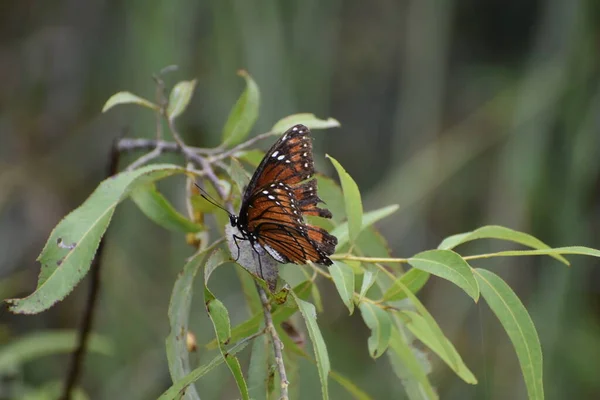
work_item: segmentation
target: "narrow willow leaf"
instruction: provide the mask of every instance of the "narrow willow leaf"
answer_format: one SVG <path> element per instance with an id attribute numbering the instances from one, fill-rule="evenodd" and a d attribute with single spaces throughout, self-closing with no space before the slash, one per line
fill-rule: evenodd
<path id="1" fill-rule="evenodd" d="M 176 118 L 183 113 L 189 104 L 190 101 L 197 82 L 195 79 L 190 81 L 182 81 L 177 83 L 173 88 L 169 96 L 169 102 L 167 112 L 168 117 L 172 120 Z"/>
<path id="2" fill-rule="evenodd" d="M 194 255 L 186 264 L 174 284 L 169 306 L 168 314 L 170 325 L 170 332 L 165 343 L 169 370 L 173 383 L 183 379 L 190 372 L 189 352 L 187 347 L 186 338 L 188 331 L 188 323 L 192 299 L 193 283 L 198 270 L 205 258 L 209 248 L 208 248 Z M 184 398 L 187 400 L 198 399 L 200 398 L 194 386 L 192 386 L 186 390 Z"/>
<path id="3" fill-rule="evenodd" d="M 453 283 L 462 289 L 477 303 L 479 296 L 479 288 L 470 266 L 460 255 L 450 250 L 430 250 L 419 253 L 408 259 L 408 263 L 415 268 L 425 271 L 449 281 Z"/>
<path id="4" fill-rule="evenodd" d="M 363 215 L 362 224 L 362 229 L 372 225 L 376 222 L 392 214 L 399 209 L 399 205 L 391 205 L 372 211 L 368 212 Z M 337 227 L 330 233 L 338 238 L 338 243 L 337 247 L 339 248 L 349 242 L 349 232 L 348 223 L 346 222 L 337 226 Z"/>
<path id="5" fill-rule="evenodd" d="M 130 92 L 124 91 L 123 92 L 119 92 L 111 96 L 104 105 L 102 109 L 103 113 L 107 111 L 113 107 L 120 104 L 137 104 L 155 110 L 159 110 L 159 106 L 153 103 Z"/>
<path id="6" fill-rule="evenodd" d="M 246 80 L 246 87 L 231 111 L 223 130 L 222 137 L 223 142 L 228 145 L 236 145 L 243 141 L 249 133 L 258 117 L 260 102 L 260 92 L 258 87 L 254 81 L 246 71 L 241 70 L 237 74 Z"/>
<path id="7" fill-rule="evenodd" d="M 446 339 L 447 347 L 450 348 L 453 354 L 453 359 L 457 360 L 457 366 L 455 370 L 444 350 L 438 341 L 436 341 L 430 328 L 430 327 L 422 316 L 414 312 L 406 310 L 401 312 L 401 315 L 405 316 L 405 324 L 410 331 L 424 344 L 432 350 L 447 364 L 452 368 L 457 375 L 467 383 L 472 384 L 477 384 L 477 380 L 473 374 L 466 365 L 450 341 Z"/>
<path id="8" fill-rule="evenodd" d="M 509 286 L 497 275 L 487 270 L 479 268 L 475 270 L 475 275 L 480 285 L 482 294 L 484 298 L 506 331 L 516 351 L 529 395 L 529 399 L 540 400 L 544 398 L 543 377 L 543 360 L 542 351 L 538 335 L 532 320 L 523 304 Z"/>
<path id="9" fill-rule="evenodd" d="M 268 369 L 268 359 L 270 350 L 266 336 L 263 335 L 254 339 L 248 372 L 248 387 L 250 399 L 260 399 L 267 398 L 267 391 L 266 384 Z"/>
<path id="10" fill-rule="evenodd" d="M 154 184 L 150 184 L 135 189 L 131 194 L 131 198 L 145 215 L 151 220 L 161 226 L 171 231 L 189 233 L 194 233 L 203 230 L 203 226 L 188 219 L 177 211 L 171 204 L 156 188 Z"/>
<path id="11" fill-rule="evenodd" d="M 0 374 L 9 372 L 29 362 L 35 361 L 39 358 L 52 355 L 69 353 L 75 350 L 78 344 L 78 333 L 74 331 L 37 331 L 39 332 L 24 335 L 19 337 L 8 343 L 5 343 L 0 349 Z M 95 334 L 91 334 L 87 349 L 89 352 L 105 355 L 113 355 L 113 350 L 112 345 L 105 337 Z"/>
<path id="12" fill-rule="evenodd" d="M 222 302 L 216 298 L 207 286 L 210 276 L 215 269 L 227 261 L 223 250 L 217 249 L 211 255 L 207 261 L 205 267 L 205 276 L 204 297 L 206 308 L 212 323 L 218 343 L 218 347 L 236 382 L 239 391 L 243 400 L 249 400 L 249 395 L 248 390 L 239 361 L 236 357 L 228 353 L 224 345 L 230 342 L 231 334 L 231 326 L 228 311 Z"/>
<path id="13" fill-rule="evenodd" d="M 357 185 L 350 175 L 345 170 L 338 161 L 331 156 L 327 155 L 338 173 L 341 183 L 344 196 L 345 206 L 348 222 L 348 228 L 350 241 L 354 242 L 363 227 L 363 209 L 361 197 L 359 189 Z"/>
<path id="14" fill-rule="evenodd" d="M 389 345 L 392 325 L 390 315 L 381 308 L 371 303 L 363 302 L 359 304 L 359 308 L 364 321 L 371 331 L 371 335 L 368 339 L 368 346 L 371 357 L 376 358 L 382 355 Z"/>
<path id="15" fill-rule="evenodd" d="M 250 176 L 238 160 L 233 157 L 230 162 L 229 174 L 235 183 L 240 193 L 243 194 L 247 185 L 249 184 Z"/>
<path id="16" fill-rule="evenodd" d="M 449 360 L 448 364 L 450 365 L 452 369 L 456 371 L 458 368 L 458 364 L 454 355 L 455 353 L 449 344 L 449 342 L 443 333 L 435 320 L 425 307 L 411 291 L 398 279 L 394 284 L 401 288 L 407 297 L 413 304 L 421 316 L 423 316 L 425 322 L 431 331 L 431 339 L 439 343 L 439 347 L 444 354 L 444 358 Z"/>
<path id="17" fill-rule="evenodd" d="M 277 122 L 271 129 L 272 132 L 281 134 L 291 127 L 297 124 L 302 124 L 306 126 L 311 130 L 332 128 L 336 127 L 340 127 L 340 122 L 331 117 L 326 120 L 317 118 L 313 113 L 300 113 L 299 114 L 295 114 L 285 117 Z"/>
<path id="18" fill-rule="evenodd" d="M 339 261 L 334 261 L 332 265 L 329 267 L 329 271 L 340 297 L 348 309 L 349 309 L 350 315 L 354 312 L 354 304 L 353 299 L 355 280 L 354 272 L 352 268 L 344 263 Z"/>
<path id="19" fill-rule="evenodd" d="M 292 291 L 293 296 L 305 322 L 313 347 L 321 384 L 322 394 L 323 399 L 326 400 L 329 398 L 328 385 L 328 377 L 330 370 L 330 364 L 327 349 L 320 330 L 316 321 L 316 313 L 315 308 L 312 304 L 305 301 L 298 297 L 296 293 Z"/>
<path id="20" fill-rule="evenodd" d="M 44 311 L 67 296 L 88 271 L 101 238 L 106 230 L 117 205 L 137 187 L 177 173 L 185 173 L 184 169 L 173 165 L 155 164 L 130 171 L 123 172 L 103 181 L 87 200 L 79 207 L 66 216 L 53 230 L 38 259 L 42 265 L 37 288 L 34 293 L 25 298 L 6 300 L 10 310 L 15 313 L 32 314 Z"/>
<path id="21" fill-rule="evenodd" d="M 416 355 L 413 347 L 406 342 L 406 337 L 400 333 L 397 327 L 393 326 L 391 334 L 390 349 L 393 350 L 387 352 L 393 370 L 400 380 L 406 389 L 409 399 L 414 400 L 437 400 L 438 396 L 427 377 L 427 373 L 423 368 Z"/>
<path id="22" fill-rule="evenodd" d="M 375 282 L 379 271 L 371 266 L 366 266 L 364 272 L 358 302 L 360 302 L 366 295 L 369 290 Z"/>
<path id="23" fill-rule="evenodd" d="M 158 398 L 158 400 L 164 400 L 181 399 L 182 394 L 189 386 L 225 361 L 225 357 L 218 355 L 208 363 L 193 370 L 183 378 L 177 381 Z M 234 357 L 247 346 L 248 341 L 244 341 L 228 350 L 229 357 Z"/>
<path id="24" fill-rule="evenodd" d="M 549 249 L 550 247 L 538 239 L 528 234 L 510 229 L 502 226 L 491 225 L 479 228 L 473 231 L 459 234 L 451 236 L 443 240 L 438 247 L 438 249 L 452 249 L 464 243 L 478 239 L 497 239 L 515 242 L 535 249 Z M 559 255 L 550 255 L 567 265 L 570 263 L 565 258 Z"/>
<path id="25" fill-rule="evenodd" d="M 417 294 L 429 279 L 430 275 L 429 273 L 416 268 L 412 268 L 400 277 L 397 280 L 404 284 L 413 294 Z M 382 300 L 385 301 L 397 301 L 405 299 L 407 297 L 401 287 L 394 282 L 390 288 L 384 293 Z"/>

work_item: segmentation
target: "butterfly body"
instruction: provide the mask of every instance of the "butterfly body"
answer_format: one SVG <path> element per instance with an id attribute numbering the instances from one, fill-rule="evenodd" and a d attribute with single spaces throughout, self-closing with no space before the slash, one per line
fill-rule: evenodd
<path id="1" fill-rule="evenodd" d="M 314 164 L 312 156 L 312 143 L 309 129 L 303 125 L 296 125 L 288 130 L 267 152 L 250 181 L 243 194 L 239 215 L 230 215 L 230 225 L 238 229 L 239 235 L 234 235 L 234 240 L 248 240 L 255 252 L 259 255 L 265 251 L 278 262 L 302 264 L 313 262 L 326 265 L 333 264 L 328 256 L 334 253 L 337 239 L 321 228 L 307 224 L 302 217 L 309 215 L 331 218 L 331 214 L 328 210 L 317 207 L 318 203 L 323 201 L 317 196 L 317 188 L 314 176 Z"/>

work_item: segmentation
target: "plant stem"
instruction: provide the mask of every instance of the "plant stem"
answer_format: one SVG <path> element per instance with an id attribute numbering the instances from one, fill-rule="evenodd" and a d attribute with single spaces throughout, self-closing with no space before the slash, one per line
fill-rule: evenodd
<path id="1" fill-rule="evenodd" d="M 260 285 L 256 284 L 260 299 L 263 307 L 266 331 L 269 333 L 273 346 L 275 357 L 275 361 L 278 371 L 281 385 L 280 400 L 288 400 L 289 397 L 288 392 L 288 387 L 289 383 L 287 377 L 282 352 L 283 348 L 283 344 L 274 326 L 271 311 L 271 307 L 265 291 Z"/>

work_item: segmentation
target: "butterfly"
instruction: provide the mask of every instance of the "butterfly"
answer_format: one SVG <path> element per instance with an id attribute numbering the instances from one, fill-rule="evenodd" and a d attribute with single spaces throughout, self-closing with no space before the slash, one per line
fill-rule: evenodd
<path id="1" fill-rule="evenodd" d="M 334 254 L 337 238 L 321 228 L 305 223 L 304 216 L 310 215 L 331 218 L 331 211 L 316 206 L 323 201 L 317 196 L 317 183 L 314 177 L 311 131 L 305 126 L 300 124 L 289 128 L 266 153 L 243 193 L 239 215 L 229 214 L 231 227 L 237 228 L 237 234 L 232 235 L 239 252 L 238 240 L 249 241 L 252 248 L 259 256 L 266 251 L 276 262 L 285 263 L 305 264 L 309 262 L 326 265 L 332 265 L 329 255 Z"/>

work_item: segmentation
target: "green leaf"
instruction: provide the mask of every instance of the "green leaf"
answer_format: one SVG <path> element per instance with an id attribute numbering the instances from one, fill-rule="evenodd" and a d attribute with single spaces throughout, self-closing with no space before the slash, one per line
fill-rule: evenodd
<path id="1" fill-rule="evenodd" d="M 408 259 L 408 263 L 412 266 L 447 280 L 453 283 L 462 289 L 477 303 L 479 296 L 479 288 L 470 266 L 460 255 L 450 250 L 430 250 L 419 253 Z"/>
<path id="2" fill-rule="evenodd" d="M 506 331 L 516 351 L 529 395 L 529 399 L 540 400 L 544 398 L 543 379 L 543 360 L 542 351 L 538 335 L 532 320 L 523 304 L 507 284 L 498 276 L 487 270 L 479 268 L 475 270 L 475 275 L 480 285 L 482 295 Z"/>
<path id="3" fill-rule="evenodd" d="M 113 107 L 120 104 L 137 104 L 154 110 L 158 110 L 161 108 L 159 106 L 153 103 L 130 92 L 125 91 L 119 92 L 111 96 L 104 105 L 102 109 L 103 113 L 107 111 Z"/>
<path id="4" fill-rule="evenodd" d="M 455 352 L 451 347 L 450 343 L 443 333 L 435 320 L 425 307 L 411 291 L 400 280 L 396 280 L 394 284 L 401 288 L 407 297 L 413 304 L 428 326 L 431 332 L 431 339 L 440 344 L 438 347 L 444 354 L 444 359 L 448 359 L 448 363 L 454 371 L 458 371 L 458 363 L 455 356 Z"/>
<path id="5" fill-rule="evenodd" d="M 332 220 L 336 222 L 336 225 L 346 219 L 344 199 L 343 198 L 343 193 L 339 185 L 332 179 L 326 176 L 320 174 L 316 174 L 318 186 L 318 194 L 332 214 Z"/>
<path id="6" fill-rule="evenodd" d="M 250 179 L 250 175 L 246 171 L 240 162 L 236 159 L 232 158 L 230 162 L 229 174 L 235 183 L 239 190 L 239 192 L 243 194 L 247 185 L 248 185 Z"/>
<path id="7" fill-rule="evenodd" d="M 325 120 L 317 118 L 313 113 L 299 113 L 299 114 L 295 114 L 285 117 L 277 122 L 271 129 L 272 132 L 281 134 L 291 127 L 298 124 L 302 124 L 312 130 L 333 128 L 336 127 L 340 127 L 340 123 L 332 117 Z"/>
<path id="8" fill-rule="evenodd" d="M 333 157 L 326 155 L 331 161 L 338 173 L 341 183 L 344 196 L 345 206 L 348 222 L 348 228 L 350 241 L 354 242 L 363 227 L 363 209 L 361 197 L 359 189 L 357 185 L 350 175 L 345 170 Z"/>
<path id="9" fill-rule="evenodd" d="M 170 301 L 168 313 L 170 325 L 170 332 L 166 340 L 166 350 L 169 370 L 173 383 L 183 378 L 190 373 L 189 353 L 186 342 L 188 330 L 188 322 L 192 300 L 193 282 L 200 266 L 210 248 L 207 248 L 197 253 L 188 261 L 179 275 L 174 285 Z M 190 400 L 200 398 L 194 386 L 186 389 L 185 399 Z"/>
<path id="10" fill-rule="evenodd" d="M 145 215 L 151 220 L 161 226 L 171 231 L 189 233 L 194 233 L 203 230 L 203 226 L 191 221 L 177 211 L 170 203 L 156 188 L 155 184 L 152 184 L 136 188 L 131 194 L 131 198 Z"/>
<path id="11" fill-rule="evenodd" d="M 195 79 L 190 81 L 182 81 L 177 83 L 173 88 L 169 96 L 169 102 L 167 112 L 168 117 L 172 120 L 176 118 L 184 112 L 188 105 L 190 101 L 197 82 Z"/>
<path id="12" fill-rule="evenodd" d="M 222 137 L 224 144 L 231 145 L 236 145 L 243 141 L 247 136 L 252 128 L 258 117 L 260 102 L 260 92 L 258 87 L 254 81 L 246 71 L 241 70 L 237 74 L 246 80 L 246 87 L 231 111 L 223 130 Z"/>
<path id="13" fill-rule="evenodd" d="M 362 229 L 372 225 L 376 222 L 390 215 L 399 209 L 399 205 L 391 205 L 372 211 L 368 212 L 363 215 L 362 224 Z M 349 238 L 349 234 L 348 223 L 345 222 L 337 226 L 331 233 L 333 235 L 337 237 L 338 241 L 337 247 L 339 248 L 348 242 Z"/>
<path id="14" fill-rule="evenodd" d="M 491 225 L 479 228 L 473 231 L 459 234 L 451 236 L 443 240 L 438 247 L 438 249 L 452 249 L 463 243 L 478 239 L 497 239 L 511 241 L 517 243 L 536 249 L 549 249 L 550 247 L 538 239 L 528 234 L 510 229 L 502 226 Z M 570 264 L 565 258 L 558 255 L 551 255 L 556 259 L 568 265 Z"/>
<path id="15" fill-rule="evenodd" d="M 250 398 L 255 399 L 260 399 L 267 398 L 267 393 L 266 382 L 268 370 L 268 359 L 270 350 L 266 336 L 263 335 L 254 339 L 248 371 L 248 385 Z"/>
<path id="16" fill-rule="evenodd" d="M 428 379 L 427 374 L 417 357 L 415 353 L 416 349 L 407 343 L 405 336 L 401 334 L 396 326 L 393 326 L 391 333 L 390 349 L 393 350 L 387 352 L 392 368 L 405 387 L 409 399 L 414 400 L 432 400 L 439 398 Z"/>
<path id="17" fill-rule="evenodd" d="M 354 305 L 353 298 L 355 281 L 354 272 L 352 268 L 344 263 L 339 261 L 334 261 L 332 265 L 328 268 L 336 288 L 342 300 L 348 309 L 349 309 L 350 315 L 354 312 Z"/>
<path id="18" fill-rule="evenodd" d="M 186 388 L 216 367 L 223 363 L 226 358 L 219 354 L 208 363 L 193 370 L 183 378 L 177 381 L 158 398 L 158 400 L 164 400 L 181 399 L 182 395 Z M 229 357 L 234 357 L 247 346 L 248 341 L 243 341 L 228 350 Z"/>
<path id="19" fill-rule="evenodd" d="M 379 271 L 371 266 L 366 266 L 364 272 L 361 287 L 359 295 L 359 303 L 363 298 L 375 282 Z"/>
<path id="20" fill-rule="evenodd" d="M 467 383 L 472 384 L 477 384 L 477 380 L 473 374 L 468 368 L 450 341 L 446 339 L 447 348 L 450 348 L 453 354 L 453 359 L 457 361 L 457 367 L 454 368 L 441 345 L 434 337 L 430 327 L 422 316 L 414 312 L 406 310 L 401 312 L 401 315 L 405 316 L 405 324 L 412 333 L 424 344 L 432 350 L 447 364 L 455 371 L 457 375 Z"/>
<path id="21" fill-rule="evenodd" d="M 205 280 L 204 295 L 206 308 L 212 323 L 218 342 L 219 349 L 235 380 L 243 400 L 249 400 L 249 395 L 248 390 L 239 361 L 236 357 L 228 353 L 224 345 L 230 342 L 231 334 L 231 326 L 228 311 L 222 302 L 216 298 L 207 286 L 210 276 L 217 267 L 228 261 L 222 249 L 217 249 L 211 255 L 207 261 L 205 267 Z"/>
<path id="22" fill-rule="evenodd" d="M 400 277 L 401 278 L 396 279 L 402 283 L 414 294 L 418 293 L 428 280 L 431 275 L 427 272 L 416 268 L 412 268 Z M 390 288 L 383 295 L 382 301 L 397 301 L 405 299 L 407 297 L 401 287 L 394 282 Z"/>
<path id="23" fill-rule="evenodd" d="M 315 307 L 310 303 L 303 300 L 293 291 L 292 292 L 293 296 L 305 322 L 313 347 L 321 384 L 322 394 L 323 399 L 326 400 L 329 398 L 328 387 L 328 375 L 330 371 L 330 364 L 326 346 L 320 330 L 316 321 L 316 314 Z"/>
<path id="24" fill-rule="evenodd" d="M 108 226 L 117 205 L 131 193 L 135 188 L 177 173 L 185 173 L 185 169 L 173 165 L 163 164 L 154 164 L 131 171 L 122 172 L 103 181 L 87 200 L 79 207 L 66 216 L 55 228 L 38 258 L 42 265 L 37 288 L 34 293 L 25 298 L 5 300 L 13 313 L 35 314 L 45 310 L 66 297 L 86 274 L 102 237 Z"/>
<path id="25" fill-rule="evenodd" d="M 78 344 L 78 333 L 74 331 L 37 331 L 39 332 L 24 335 L 17 338 L 11 342 L 4 344 L 0 349 L 0 375 L 11 371 L 15 368 L 39 358 L 52 355 L 69 353 L 75 350 Z M 113 349 L 109 341 L 105 338 L 96 334 L 91 334 L 87 347 L 87 351 L 104 355 L 112 355 Z"/>
<path id="26" fill-rule="evenodd" d="M 364 321 L 371 331 L 371 335 L 368 340 L 368 346 L 371 357 L 376 358 L 382 355 L 386 350 L 389 344 L 391 335 L 391 319 L 387 312 L 372 303 L 363 302 L 359 304 L 359 308 Z"/>

